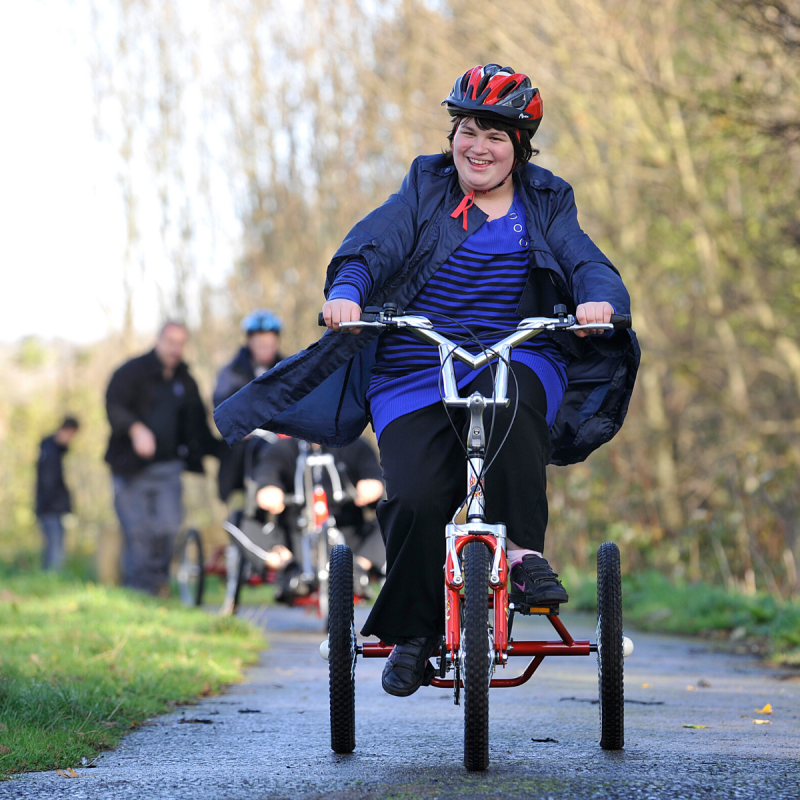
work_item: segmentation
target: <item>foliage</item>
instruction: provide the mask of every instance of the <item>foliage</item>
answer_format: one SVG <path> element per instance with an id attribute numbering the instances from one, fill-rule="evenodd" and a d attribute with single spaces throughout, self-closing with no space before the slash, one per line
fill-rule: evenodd
<path id="1" fill-rule="evenodd" d="M 253 662 L 264 643 L 263 634 L 237 618 L 217 617 L 132 592 L 39 573 L 12 576 L 5 572 L 0 591 L 0 737 L 0 776 L 15 772 L 79 766 L 83 757 L 90 761 L 99 751 L 113 747 L 128 730 L 179 704 L 190 703 L 196 696 L 209 694 L 240 678 L 242 666 Z"/>
<path id="2" fill-rule="evenodd" d="M 128 214 L 128 270 L 140 268 L 144 201 L 156 194 L 164 249 L 174 265 L 174 296 L 165 297 L 165 309 L 181 314 L 196 297 L 195 362 L 206 387 L 237 342 L 237 320 L 256 305 L 272 305 L 288 321 L 283 346 L 288 352 L 314 340 L 326 264 L 349 227 L 396 189 L 413 156 L 442 149 L 448 118 L 439 105 L 457 76 L 473 64 L 499 61 L 530 72 L 543 94 L 545 117 L 537 136 L 538 163 L 574 184 L 582 225 L 618 266 L 631 292 L 635 325 L 645 356 L 626 425 L 615 441 L 580 465 L 550 474 L 551 521 L 548 548 L 560 562 L 585 566 L 599 541 L 615 537 L 637 568 L 652 567 L 679 579 L 707 579 L 748 594 L 764 588 L 779 598 L 800 594 L 800 492 L 796 479 L 800 458 L 800 280 L 800 228 L 796 199 L 800 185 L 800 7 L 797 0 L 669 0 L 655 4 L 613 0 L 510 0 L 494 5 L 470 0 L 307 0 L 295 4 L 266 0 L 219 2 L 93 0 L 94 74 L 98 132 L 116 149 L 121 191 Z M 12 446 L 0 472 L 0 532 L 33 536 L 26 495 L 35 438 L 43 433 L 45 412 L 34 390 L 0 413 L 0 436 Z M 227 208 L 234 208 L 241 252 L 223 293 L 212 292 L 197 279 L 192 266 Z M 81 504 L 81 514 L 110 516 L 108 488 L 97 483 L 94 508 Z M 105 377 L 96 374 L 78 384 L 99 398 Z M 119 353 L 130 352 L 131 295 Z M 26 379 L 46 371 L 22 353 Z"/>
<path id="3" fill-rule="evenodd" d="M 110 472 L 104 460 L 109 430 L 104 407 L 104 392 L 112 371 L 127 357 L 147 350 L 148 342 L 132 341 L 128 351 L 117 336 L 89 347 L 78 347 L 61 342 L 38 343 L 44 355 L 44 366 L 37 368 L 13 356 L 25 351 L 24 341 L 19 347 L 5 346 L 10 358 L 0 359 L 0 446 L 4 455 L 0 467 L 0 561 L 12 561 L 39 548 L 41 539 L 34 514 L 35 468 L 41 439 L 54 432 L 66 414 L 73 414 L 80 420 L 81 426 L 64 459 L 65 476 L 72 493 L 74 513 L 65 519 L 67 549 L 76 557 L 92 556 L 99 551 L 101 577 L 106 581 L 113 577 L 115 565 L 108 562 L 116 557 L 117 523 L 114 511 Z M 184 483 L 188 521 L 202 529 L 209 528 L 223 513 L 215 503 L 214 478 L 215 461 L 209 459 L 207 477 L 187 476 Z M 202 369 L 198 369 L 201 385 L 210 394 L 209 382 Z"/>
<path id="4" fill-rule="evenodd" d="M 777 663 L 800 666 L 800 603 L 796 601 L 782 601 L 765 592 L 747 595 L 702 582 L 694 583 L 670 580 L 660 573 L 652 571 L 623 575 L 624 614 L 626 623 L 633 628 L 686 635 L 723 636 L 727 639 L 757 642 L 756 649 Z M 596 578 L 569 568 L 563 575 L 570 594 L 571 610 L 596 610 Z"/>

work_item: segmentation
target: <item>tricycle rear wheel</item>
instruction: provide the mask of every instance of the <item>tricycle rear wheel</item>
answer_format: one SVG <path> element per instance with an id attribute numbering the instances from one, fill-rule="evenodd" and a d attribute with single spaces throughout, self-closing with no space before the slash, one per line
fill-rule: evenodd
<path id="1" fill-rule="evenodd" d="M 330 555 L 328 633 L 329 682 L 331 741 L 331 747 L 335 753 L 351 753 L 355 748 L 355 682 L 356 638 L 354 624 L 353 563 L 352 551 L 346 545 L 335 545 Z"/>
<path id="2" fill-rule="evenodd" d="M 600 746 L 606 750 L 618 750 L 624 747 L 624 678 L 623 633 L 620 554 L 617 545 L 611 542 L 601 544 L 598 553 L 597 565 L 598 573 L 598 615 L 597 630 L 600 720 L 601 724 Z"/>
<path id="3" fill-rule="evenodd" d="M 462 649 L 463 657 L 462 672 L 464 683 L 464 765 L 470 771 L 486 770 L 489 763 L 489 685 L 491 677 L 490 644 L 488 625 L 488 602 L 490 557 L 488 548 L 481 542 L 470 542 L 463 549 L 464 578 L 465 582 L 462 623 Z"/>

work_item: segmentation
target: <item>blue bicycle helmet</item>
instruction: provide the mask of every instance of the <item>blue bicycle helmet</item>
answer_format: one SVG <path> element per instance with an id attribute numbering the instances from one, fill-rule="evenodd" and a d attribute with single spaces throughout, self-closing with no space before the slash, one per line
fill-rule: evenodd
<path id="1" fill-rule="evenodd" d="M 273 332 L 277 334 L 281 334 L 282 324 L 282 320 L 269 309 L 260 309 L 252 312 L 244 318 L 241 324 L 242 330 L 247 334 L 251 334 L 261 332 Z"/>

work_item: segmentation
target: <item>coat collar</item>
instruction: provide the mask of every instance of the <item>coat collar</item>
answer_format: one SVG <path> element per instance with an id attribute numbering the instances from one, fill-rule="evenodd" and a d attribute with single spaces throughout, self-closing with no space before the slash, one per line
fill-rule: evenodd
<path id="1" fill-rule="evenodd" d="M 153 376 L 157 376 L 163 379 L 163 372 L 164 366 L 157 355 L 155 349 L 153 349 L 144 355 L 144 360 L 148 370 Z M 188 365 L 182 360 L 176 367 L 173 374 L 173 378 L 183 378 L 188 372 Z"/>

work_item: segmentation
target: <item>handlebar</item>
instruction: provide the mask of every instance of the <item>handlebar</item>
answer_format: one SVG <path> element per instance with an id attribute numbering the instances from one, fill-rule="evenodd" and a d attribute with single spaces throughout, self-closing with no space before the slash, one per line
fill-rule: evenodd
<path id="1" fill-rule="evenodd" d="M 586 329 L 599 330 L 617 330 L 628 329 L 632 327 L 632 315 L 612 314 L 609 323 L 592 323 L 580 326 L 573 315 L 567 315 L 562 320 L 561 315 L 551 321 L 559 324 L 546 329 L 557 330 L 570 330 L 574 331 Z M 385 317 L 385 312 L 381 309 L 372 309 L 362 312 L 360 323 L 343 323 L 339 326 L 345 329 L 357 327 L 392 327 L 392 321 L 398 318 L 394 316 Z M 318 318 L 318 327 L 327 327 L 323 314 L 319 311 Z M 404 327 L 404 325 L 396 325 L 393 327 Z M 524 320 L 520 324 L 521 325 L 529 320 Z M 543 318 L 528 318 L 532 319 L 545 319 Z"/>
<path id="2" fill-rule="evenodd" d="M 398 313 L 397 307 L 387 303 L 383 308 L 369 307 L 364 310 L 360 321 L 340 323 L 340 329 L 344 330 L 365 328 L 394 329 L 404 328 L 420 339 L 438 348 L 442 370 L 442 398 L 446 405 L 456 407 L 470 407 L 471 398 L 460 397 L 455 376 L 454 361 L 458 360 L 475 370 L 481 369 L 497 359 L 494 391 L 491 398 L 482 398 L 486 405 L 508 406 L 507 393 L 510 361 L 512 349 L 546 330 L 579 331 L 585 330 L 594 331 L 618 330 L 632 327 L 630 315 L 613 314 L 611 322 L 579 324 L 573 315 L 567 314 L 565 305 L 557 305 L 554 310 L 555 318 L 532 317 L 521 320 L 515 331 L 490 347 L 486 347 L 475 355 L 436 331 L 430 320 L 421 316 Z M 320 323 L 324 325 L 324 318 L 319 314 Z"/>

